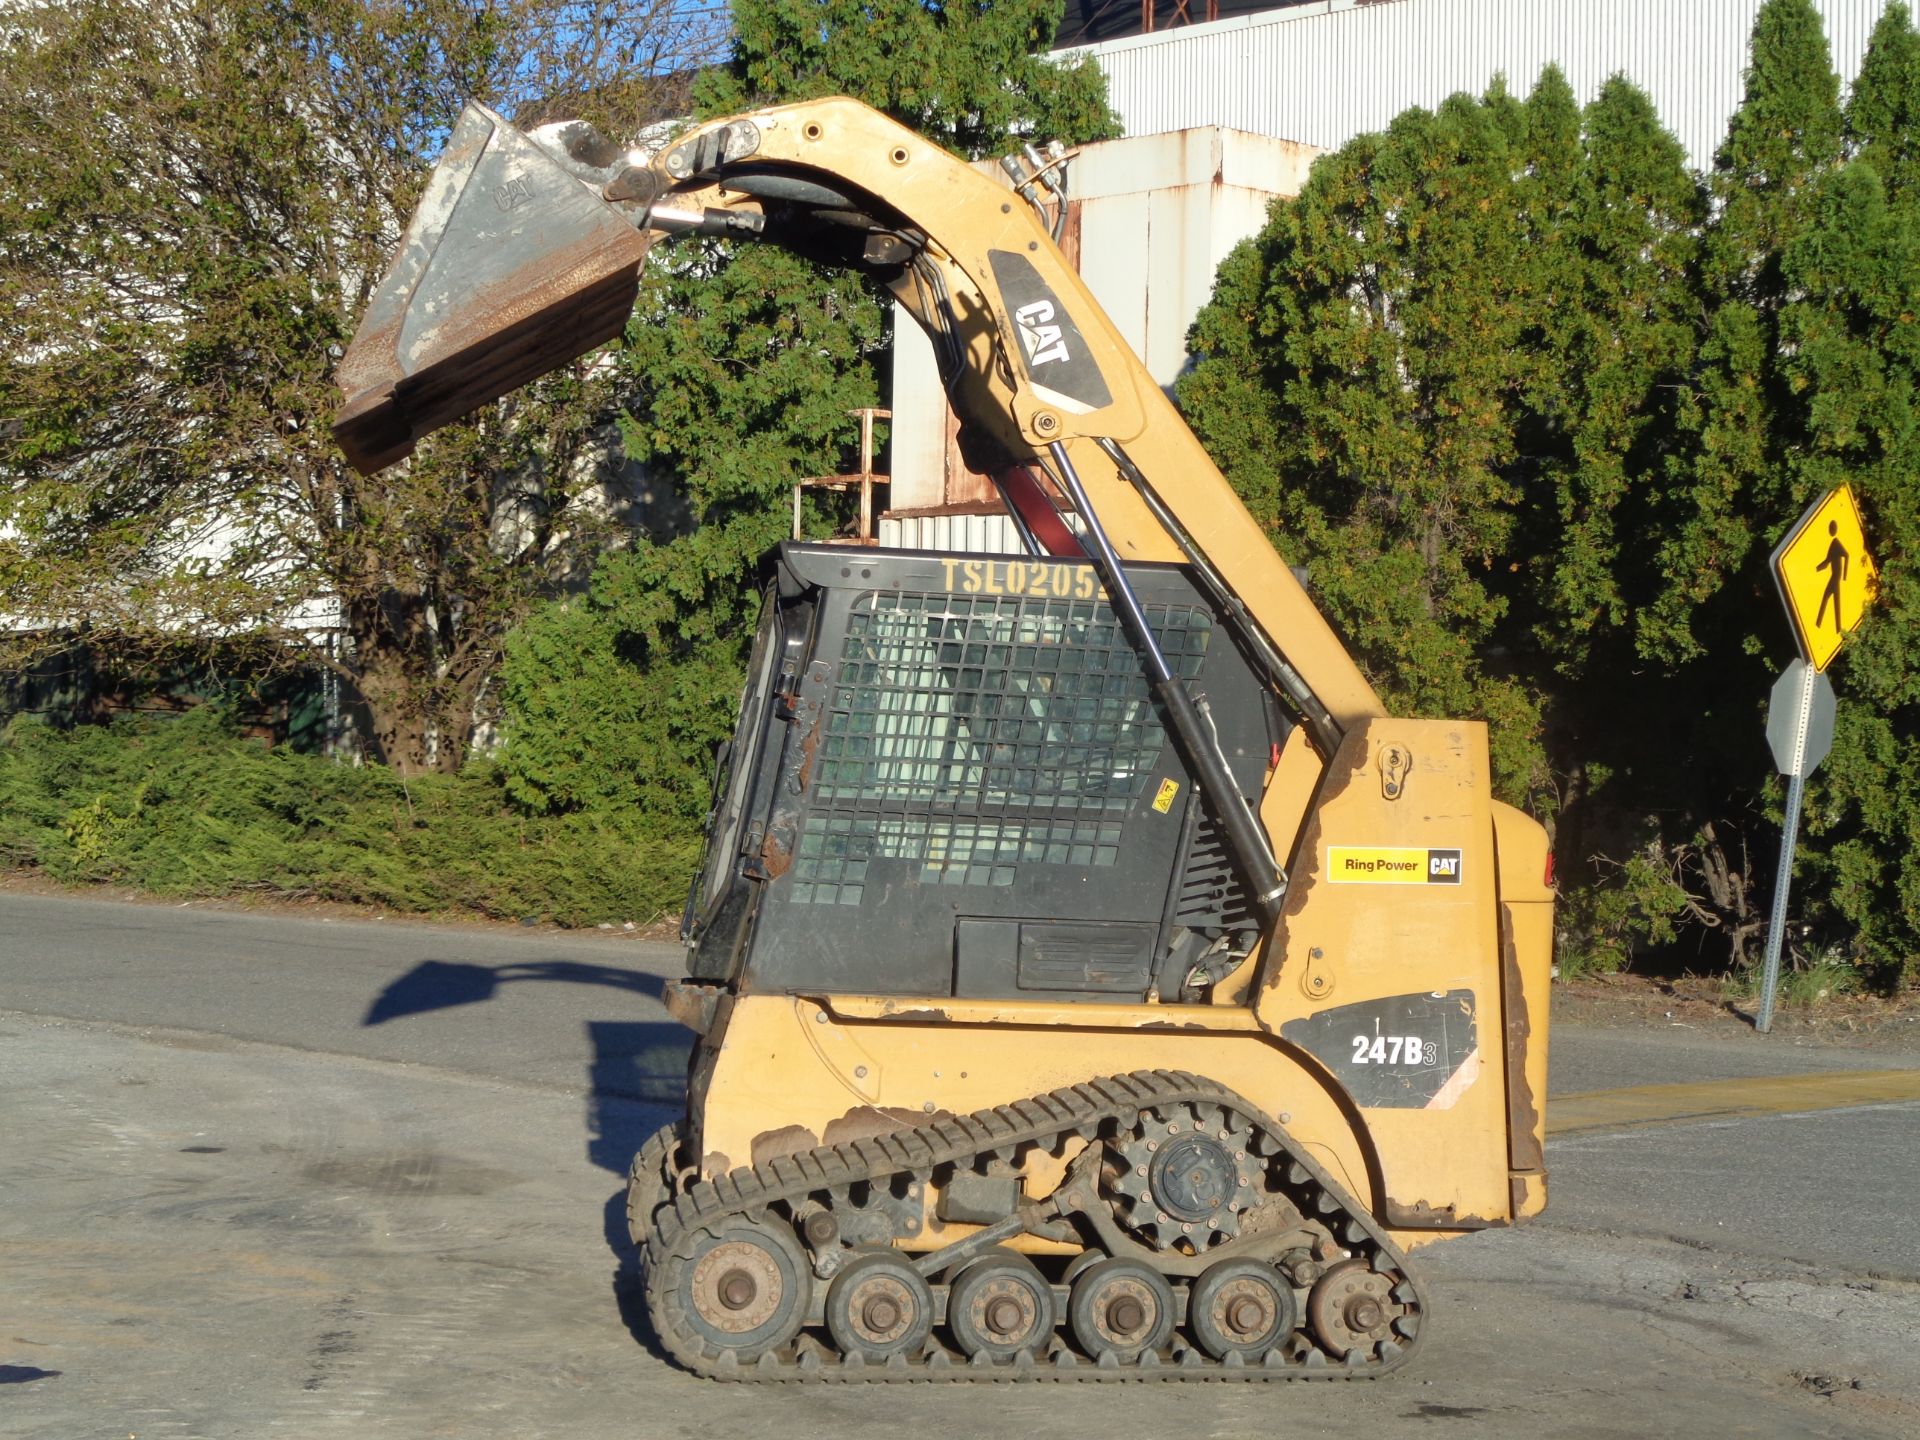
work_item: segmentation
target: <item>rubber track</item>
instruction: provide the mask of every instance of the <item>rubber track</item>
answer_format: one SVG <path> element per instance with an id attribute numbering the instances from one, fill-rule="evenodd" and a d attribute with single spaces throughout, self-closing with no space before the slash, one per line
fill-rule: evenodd
<path id="1" fill-rule="evenodd" d="M 653 1211 L 667 1199 L 670 1185 L 668 1155 L 679 1146 L 681 1126 L 679 1120 L 660 1127 L 636 1153 L 631 1164 L 628 1178 L 627 1215 L 629 1234 L 637 1248 L 644 1244 L 644 1232 L 650 1223 Z"/>
<path id="2" fill-rule="evenodd" d="M 735 1381 L 888 1383 L 942 1381 L 1244 1381 L 1286 1379 L 1374 1379 L 1409 1363 L 1427 1327 L 1428 1298 L 1396 1245 L 1290 1137 L 1244 1098 L 1209 1080 L 1179 1071 L 1142 1071 L 1100 1079 L 935 1124 L 795 1154 L 692 1185 L 659 1210 L 643 1251 L 649 1315 L 657 1337 L 676 1361 L 702 1376 Z M 1177 1335 L 1168 1358 L 1148 1353 L 1132 1364 L 1096 1363 L 1070 1351 L 1057 1331 L 1051 1354 L 995 1364 L 950 1353 L 935 1340 L 921 1358 L 894 1357 L 883 1365 L 835 1353 L 806 1333 L 781 1350 L 747 1363 L 676 1324 L 671 1304 L 685 1261 L 674 1252 L 681 1243 L 732 1217 L 757 1218 L 770 1205 L 796 1202 L 813 1193 L 904 1175 L 924 1180 L 937 1166 L 970 1164 L 981 1153 L 1028 1144 L 1050 1144 L 1077 1133 L 1097 1144 L 1108 1121 L 1130 1128 L 1141 1110 L 1181 1104 L 1219 1105 L 1243 1115 L 1282 1152 L 1267 1159 L 1270 1169 L 1283 1157 L 1306 1171 L 1309 1180 L 1289 1185 L 1296 1198 L 1316 1186 L 1337 1202 L 1339 1213 L 1319 1216 L 1351 1252 L 1394 1280 L 1395 1299 L 1410 1306 L 1413 1335 L 1380 1344 L 1374 1356 L 1342 1363 L 1315 1349 L 1306 1358 L 1285 1358 L 1278 1346 L 1261 1362 L 1215 1361 Z"/>

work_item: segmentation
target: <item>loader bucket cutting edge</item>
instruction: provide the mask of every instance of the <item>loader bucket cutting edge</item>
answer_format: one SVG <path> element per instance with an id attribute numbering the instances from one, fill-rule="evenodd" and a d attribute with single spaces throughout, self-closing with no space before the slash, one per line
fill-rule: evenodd
<path id="1" fill-rule="evenodd" d="M 395 256 L 334 376 L 345 398 L 332 427 L 335 440 L 357 471 L 368 475 L 409 455 L 418 439 L 621 334 L 633 307 L 640 265 L 651 243 L 622 214 L 525 136 L 488 108 L 471 103 L 462 111 Z"/>

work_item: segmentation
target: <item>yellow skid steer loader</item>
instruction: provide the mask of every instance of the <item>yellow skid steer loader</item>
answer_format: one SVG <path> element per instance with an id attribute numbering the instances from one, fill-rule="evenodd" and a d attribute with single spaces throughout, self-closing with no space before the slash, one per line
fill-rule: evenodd
<path id="1" fill-rule="evenodd" d="M 688 975 L 667 990 L 672 1013 L 696 1032 L 684 1113 L 635 1157 L 628 1210 L 660 1343 L 695 1372 L 739 1379 L 1366 1377 L 1405 1364 L 1428 1327 L 1428 1296 L 1405 1256 L 1417 1245 L 1540 1212 L 1553 888 L 1542 827 L 1492 797 L 1482 723 L 1394 718 L 1054 243 L 1064 203 L 1059 160 L 1030 150 L 1007 188 L 858 102 L 831 98 L 708 122 L 647 157 L 570 123 L 523 134 L 478 104 L 467 107 L 340 372 L 339 444 L 363 471 L 400 461 L 421 436 L 619 334 L 651 242 L 687 232 L 779 245 L 872 275 L 931 335 L 970 465 L 995 478 L 1028 553 L 1006 557 L 790 543 L 779 547 L 684 929 Z"/>

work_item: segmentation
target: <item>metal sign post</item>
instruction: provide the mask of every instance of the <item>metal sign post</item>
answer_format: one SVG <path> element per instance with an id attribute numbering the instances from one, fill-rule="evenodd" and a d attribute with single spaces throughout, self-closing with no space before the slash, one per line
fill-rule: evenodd
<path id="1" fill-rule="evenodd" d="M 1778 770 L 1788 778 L 1781 850 L 1765 949 L 1762 994 L 1755 1029 L 1769 1032 L 1774 1013 L 1793 858 L 1805 780 L 1831 750 L 1836 700 L 1824 672 L 1875 597 L 1878 574 L 1866 542 L 1858 506 L 1849 486 L 1841 485 L 1812 504 L 1774 549 L 1769 564 L 1801 654 L 1773 685 L 1766 730 Z"/>
<path id="2" fill-rule="evenodd" d="M 1781 848 L 1765 949 L 1762 994 L 1755 1028 L 1764 1034 L 1770 1030 L 1774 1012 L 1793 859 L 1805 778 L 1815 770 L 1831 749 L 1835 712 L 1834 691 L 1825 674 L 1816 670 L 1804 659 L 1795 659 L 1773 686 L 1766 730 L 1778 770 L 1788 778 Z"/>

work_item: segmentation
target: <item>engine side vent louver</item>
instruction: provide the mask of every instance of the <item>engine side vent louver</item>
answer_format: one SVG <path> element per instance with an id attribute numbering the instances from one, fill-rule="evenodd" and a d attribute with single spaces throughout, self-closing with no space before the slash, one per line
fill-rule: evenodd
<path id="1" fill-rule="evenodd" d="M 1258 927 L 1257 914 L 1245 884 L 1231 860 L 1223 830 L 1208 809 L 1203 809 L 1183 873 L 1175 915 L 1176 923 L 1193 931 L 1212 932 Z"/>

